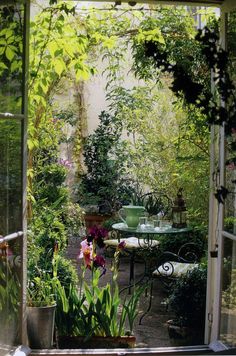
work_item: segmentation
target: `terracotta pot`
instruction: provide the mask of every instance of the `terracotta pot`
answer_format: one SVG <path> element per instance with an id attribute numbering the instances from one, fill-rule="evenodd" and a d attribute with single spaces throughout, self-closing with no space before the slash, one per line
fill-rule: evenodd
<path id="1" fill-rule="evenodd" d="M 58 336 L 58 347 L 61 349 L 65 348 L 70 349 L 81 349 L 79 348 L 86 349 L 84 348 L 90 349 L 121 348 L 134 348 L 136 339 L 135 336 L 124 336 L 112 337 L 92 336 L 89 340 L 85 341 L 85 336 Z"/>
<path id="2" fill-rule="evenodd" d="M 85 221 L 86 228 L 89 228 L 95 225 L 97 225 L 101 226 L 102 224 L 102 223 L 111 218 L 111 215 L 106 215 L 92 214 L 86 213 L 84 217 Z"/>

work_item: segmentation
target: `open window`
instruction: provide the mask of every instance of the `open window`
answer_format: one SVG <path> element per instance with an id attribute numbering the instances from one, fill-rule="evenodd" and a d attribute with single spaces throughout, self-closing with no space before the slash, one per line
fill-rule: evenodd
<path id="1" fill-rule="evenodd" d="M 0 329 L 0 354 L 6 355 L 14 346 L 26 343 L 25 324 L 26 253 L 26 218 L 26 169 L 27 165 L 26 142 L 27 112 L 27 94 L 26 90 L 27 74 L 27 59 L 29 16 L 29 0 L 16 1 L 4 0 L 0 5 L 0 117 L 0 236 L 0 283 L 1 287 L 0 302 L 0 324 L 5 326 L 4 331 Z M 211 239 L 209 243 L 209 255 L 210 263 L 208 277 L 211 282 L 208 289 L 208 299 L 206 344 L 211 341 L 214 349 L 222 349 L 235 347 L 236 325 L 236 303 L 235 299 L 236 287 L 236 227 L 235 170 L 225 171 L 225 161 L 230 157 L 231 151 L 225 152 L 225 134 L 223 128 L 220 133 L 219 151 L 212 149 L 212 179 L 215 168 L 214 163 L 219 152 L 220 159 L 220 185 L 225 185 L 230 192 L 226 200 L 225 206 L 220 205 L 219 210 L 214 202 L 213 194 L 210 203 L 210 222 L 209 235 Z M 232 62 L 236 57 L 236 34 L 230 26 L 231 18 L 236 16 L 234 0 L 227 0 L 223 9 L 228 12 L 226 24 L 227 31 L 223 33 L 226 37 L 229 50 L 232 55 Z M 185 4 L 221 5 L 223 1 L 219 0 L 193 1 L 171 1 L 172 5 Z M 159 0 L 159 4 L 170 3 L 170 1 Z M 218 255 L 213 254 L 217 244 Z M 160 352 L 165 353 L 163 347 Z M 214 131 L 211 138 L 215 137 Z M 183 348 L 179 353 L 184 353 Z M 143 353 L 148 354 L 148 349 Z"/>
<path id="2" fill-rule="evenodd" d="M 26 226 L 25 222 L 26 202 L 25 192 L 26 188 L 26 138 L 27 96 L 26 85 L 27 65 L 26 61 L 27 55 L 27 36 L 29 1 L 1 1 L 0 6 L 0 129 L 0 243 L 0 323 L 1 327 L 0 334 L 0 354 L 4 355 L 18 346 L 25 342 L 24 307 L 25 303 L 26 259 L 25 250 Z"/>

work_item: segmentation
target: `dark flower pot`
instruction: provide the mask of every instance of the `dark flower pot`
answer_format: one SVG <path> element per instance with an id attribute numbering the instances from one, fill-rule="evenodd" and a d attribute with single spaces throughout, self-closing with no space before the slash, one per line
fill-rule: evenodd
<path id="1" fill-rule="evenodd" d="M 198 326 L 194 327 L 186 326 L 182 326 L 178 324 L 175 320 L 169 320 L 167 323 L 168 332 L 172 346 L 187 346 L 199 344 L 203 344 L 204 342 L 204 327 L 202 328 Z"/>
<path id="2" fill-rule="evenodd" d="M 86 349 L 103 349 L 110 348 L 108 349 L 115 348 L 131 348 L 135 347 L 135 343 L 136 339 L 135 336 L 125 336 L 111 337 L 93 336 L 87 340 L 85 340 L 85 336 L 59 336 L 57 342 L 58 340 L 58 347 L 61 349 L 67 348 L 76 349 L 81 349 L 79 348 Z"/>

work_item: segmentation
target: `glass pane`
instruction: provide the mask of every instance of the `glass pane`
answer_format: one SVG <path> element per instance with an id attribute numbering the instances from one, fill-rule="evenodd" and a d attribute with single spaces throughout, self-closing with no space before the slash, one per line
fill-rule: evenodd
<path id="1" fill-rule="evenodd" d="M 220 339 L 223 343 L 229 347 L 236 347 L 236 241 L 229 239 L 225 238 L 224 245 L 224 260 L 223 267 L 222 290 L 222 303 L 221 308 Z"/>
<path id="2" fill-rule="evenodd" d="M 21 198 L 22 200 L 21 184 L 21 122 L 10 119 L 6 120 L 0 120 L 0 197 L 0 235 L 4 236 L 10 233 L 21 230 Z"/>
<path id="3" fill-rule="evenodd" d="M 224 230 L 233 234 L 236 234 L 236 187 L 235 183 L 231 183 L 236 179 L 236 171 L 231 171 L 231 172 L 226 170 L 227 182 L 227 189 L 231 192 L 227 195 L 227 199 L 225 201 L 225 211 L 224 226 Z"/>
<path id="4" fill-rule="evenodd" d="M 12 241 L 8 244 L 1 244 L 0 247 L 0 326 L 1 324 L 0 333 L 0 355 L 6 354 L 7 349 L 10 349 L 13 345 L 17 345 L 18 340 L 19 336 L 19 317 L 20 295 L 20 262 L 21 264 L 19 249 L 19 238 Z"/>
<path id="5" fill-rule="evenodd" d="M 225 206 L 225 225 L 224 229 L 229 232 L 236 234 L 236 127 L 229 127 L 226 131 L 226 186 L 229 192 Z M 227 43 L 228 50 L 230 58 L 229 64 L 230 68 L 229 67 L 231 77 L 236 85 L 236 65 L 235 67 L 236 59 L 236 11 L 234 11 L 229 13 L 228 18 Z"/>
<path id="6" fill-rule="evenodd" d="M 21 114 L 22 110 L 22 65 L 23 63 L 22 59 L 23 49 L 23 5 L 0 5 L 0 112 L 9 112 L 15 114 Z"/>

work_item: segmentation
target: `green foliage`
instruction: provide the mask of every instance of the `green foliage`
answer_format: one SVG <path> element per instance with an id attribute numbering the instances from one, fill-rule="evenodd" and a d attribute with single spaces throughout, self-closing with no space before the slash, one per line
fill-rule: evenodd
<path id="1" fill-rule="evenodd" d="M 35 214 L 31 223 L 30 228 L 31 228 L 30 233 L 31 237 L 29 249 L 35 248 L 34 244 L 40 248 L 45 248 L 46 254 L 48 250 L 51 256 L 54 247 L 56 243 L 59 244 L 60 250 L 64 250 L 67 244 L 67 232 L 66 227 L 63 223 L 60 209 L 56 210 L 46 206 L 40 208 L 40 213 Z M 42 259 L 44 258 L 44 254 L 42 254 Z"/>
<path id="2" fill-rule="evenodd" d="M 154 191 L 162 191 L 167 192 L 168 196 L 173 199 L 179 187 L 183 187 L 189 213 L 189 221 L 195 221 L 199 224 L 206 223 L 207 219 L 205 212 L 208 208 L 208 192 L 209 156 L 208 148 L 209 144 L 209 132 L 199 111 L 193 108 L 185 111 L 182 106 L 182 102 L 177 100 L 165 83 L 154 86 L 150 84 L 133 88 L 128 90 L 122 87 L 118 87 L 110 93 L 108 97 L 115 112 L 122 125 L 123 129 L 128 131 L 129 138 L 126 142 L 126 165 L 126 171 L 138 184 L 138 191 L 144 187 Z"/>
<path id="3" fill-rule="evenodd" d="M 104 286 L 100 286 L 101 271 L 92 263 L 90 267 L 91 275 L 91 279 L 90 283 L 85 282 L 85 271 L 86 259 L 84 260 L 85 264 L 81 266 L 80 287 L 79 294 L 71 283 L 66 290 L 69 306 L 68 311 L 58 314 L 59 330 L 60 335 L 83 336 L 87 340 L 92 336 L 119 336 L 131 334 L 133 330 L 133 325 L 138 313 L 137 309 L 140 297 L 147 286 L 135 287 L 133 293 L 122 302 L 119 292 L 117 281 L 120 249 L 117 249 L 114 255 L 112 270 L 112 281 Z M 92 251 L 93 257 L 95 254 L 93 244 Z M 128 331 L 125 330 L 128 326 Z"/>
<path id="4" fill-rule="evenodd" d="M 60 202 L 62 205 L 68 202 L 69 197 L 69 193 L 68 189 L 64 186 L 64 182 L 66 178 L 66 174 L 67 172 L 66 168 L 62 165 L 57 163 L 51 163 L 47 164 L 44 159 L 45 164 L 42 166 L 39 165 L 37 168 L 38 172 L 35 176 L 33 188 L 34 188 L 34 196 L 37 201 L 37 205 L 43 205 L 47 204 L 52 205 L 54 204 L 57 208 Z M 39 207 L 35 208 L 38 209 Z"/>
<path id="5" fill-rule="evenodd" d="M 207 270 L 207 265 L 201 265 L 195 268 L 183 276 L 179 277 L 176 283 L 173 288 L 172 292 L 169 299 L 169 304 L 171 308 L 176 314 L 177 320 L 180 326 L 191 326 L 195 328 L 198 327 L 204 327 L 205 321 L 206 292 Z"/>
<path id="6" fill-rule="evenodd" d="M 42 180 L 46 185 L 55 186 L 59 186 L 63 184 L 66 178 L 66 174 L 67 172 L 65 167 L 59 164 L 53 163 L 47 166 L 43 166 L 41 170 L 41 171 L 38 172 L 37 180 L 38 179 L 41 184 Z"/>
<path id="7" fill-rule="evenodd" d="M 82 205 L 89 202 L 85 200 L 87 197 L 95 199 L 100 207 L 100 212 L 110 212 L 116 210 L 120 207 L 121 202 L 129 201 L 130 197 L 132 191 L 128 179 L 125 175 L 124 164 L 124 160 L 122 148 L 122 143 L 119 142 L 121 135 L 121 125 L 117 122 L 116 118 L 107 112 L 101 112 L 99 117 L 100 121 L 99 125 L 93 134 L 90 135 L 86 140 L 84 147 L 84 159 L 87 169 L 87 173 L 82 177 L 81 184 L 81 190 L 82 196 L 79 201 Z"/>
<path id="8" fill-rule="evenodd" d="M 78 283 L 78 279 L 77 270 L 71 261 L 60 255 L 59 254 L 58 259 L 57 272 L 58 278 L 65 291 L 65 297 L 67 302 L 67 306 L 66 311 L 63 306 L 64 299 L 60 297 L 60 295 L 57 296 L 57 305 L 55 321 L 57 330 L 60 335 L 72 335 L 76 324 L 75 322 L 76 314 L 80 308 L 80 304 L 77 287 Z"/>
<path id="9" fill-rule="evenodd" d="M 206 252 L 207 246 L 207 233 L 206 229 L 207 228 L 198 230 L 196 227 L 191 233 L 187 234 L 179 234 L 166 236 L 162 237 L 161 235 L 159 239 L 160 243 L 160 247 L 158 250 L 158 254 L 161 254 L 166 251 L 171 252 L 177 254 L 181 247 L 182 246 L 186 243 L 194 243 L 195 245 L 196 252 L 199 257 L 204 257 Z"/>
<path id="10" fill-rule="evenodd" d="M 21 106 L 22 102 L 21 97 L 19 94 L 21 86 L 22 70 L 22 51 L 23 29 L 22 22 L 23 24 L 23 7 L 21 6 L 16 7 L 15 5 L 7 5 L 5 6 L 1 6 L 0 13 L 1 24 L 0 27 L 0 70 L 1 80 L 0 99 L 1 111 L 6 112 L 21 113 Z M 7 94 L 7 101 L 6 98 L 6 92 Z"/>
<path id="11" fill-rule="evenodd" d="M 38 276 L 33 278 L 30 282 L 29 286 L 29 290 L 28 305 L 36 307 L 49 306 L 55 305 L 55 297 L 53 293 L 53 290 L 51 280 L 52 277 L 49 274 L 45 273 L 40 277 Z"/>
<path id="12" fill-rule="evenodd" d="M 131 296 L 124 301 L 121 306 L 118 288 L 116 283 L 117 271 L 113 271 L 113 283 L 102 287 L 98 285 L 100 273 L 97 269 L 93 274 L 92 284 L 83 283 L 84 289 L 81 299 L 77 302 L 81 306 L 76 315 L 75 328 L 77 331 L 76 335 L 84 335 L 86 340 L 93 335 L 100 336 L 121 336 L 127 334 L 132 334 L 134 322 L 138 314 L 137 307 L 141 295 L 147 286 L 136 287 Z M 128 322 L 128 331 L 125 331 L 126 323 Z"/>
<path id="13" fill-rule="evenodd" d="M 69 202 L 66 206 L 67 211 L 65 213 L 64 220 L 67 227 L 68 233 L 72 236 L 81 236 L 83 235 L 85 230 L 84 213 L 83 209 L 81 208 L 79 204 L 75 203 Z"/>
<path id="14" fill-rule="evenodd" d="M 48 260 L 48 268 L 47 270 L 40 268 L 39 260 L 30 261 L 29 264 L 32 268 L 28 270 L 28 296 L 27 302 L 29 306 L 38 307 L 55 305 L 59 300 L 62 305 L 62 310 L 67 313 L 68 309 L 68 301 L 66 297 L 65 290 L 60 281 L 57 274 L 58 268 L 58 260 L 59 256 L 56 247 L 53 253 L 53 257 L 48 259 L 48 255 L 43 257 Z M 34 268 L 32 266 L 34 262 Z"/>
<path id="15" fill-rule="evenodd" d="M 6 257 L 1 256 L 0 259 L 0 318 L 1 324 L 7 327 L 11 321 L 17 320 L 19 316 L 19 311 L 20 293 L 19 295 L 20 287 L 20 281 L 17 270 L 13 266 L 9 264 Z M 3 251 L 2 246 L 0 251 Z"/>

